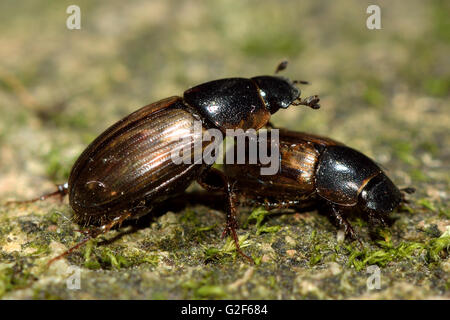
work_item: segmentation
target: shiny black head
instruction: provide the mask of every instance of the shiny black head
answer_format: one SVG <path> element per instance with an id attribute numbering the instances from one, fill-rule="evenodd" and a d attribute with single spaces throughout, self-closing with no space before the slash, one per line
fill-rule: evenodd
<path id="1" fill-rule="evenodd" d="M 260 76 L 251 78 L 257 85 L 260 91 L 260 94 L 264 101 L 267 107 L 272 114 L 279 110 L 281 108 L 285 109 L 289 107 L 295 101 L 299 99 L 300 95 L 300 90 L 288 79 L 283 77 L 273 76 Z"/>
<path id="2" fill-rule="evenodd" d="M 380 173 L 369 181 L 360 193 L 358 204 L 359 208 L 371 216 L 385 216 L 394 210 L 402 201 L 402 195 L 400 191 L 388 177 L 384 173 Z"/>

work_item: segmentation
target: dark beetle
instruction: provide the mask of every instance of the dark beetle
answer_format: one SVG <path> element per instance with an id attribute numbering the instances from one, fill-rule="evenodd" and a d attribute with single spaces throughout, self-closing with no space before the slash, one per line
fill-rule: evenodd
<path id="1" fill-rule="evenodd" d="M 105 232 L 128 218 L 135 218 L 148 213 L 154 205 L 184 191 L 192 181 L 197 180 L 204 186 L 208 188 L 208 175 L 212 174 L 215 182 L 219 176 L 222 186 L 211 186 L 231 190 L 225 176 L 204 163 L 184 164 L 175 164 L 171 158 L 171 150 L 187 147 L 192 149 L 198 137 L 194 135 L 194 121 L 201 121 L 203 129 L 216 128 L 223 132 L 227 129 L 259 129 L 267 125 L 271 115 L 281 108 L 285 109 L 291 105 L 304 105 L 314 108 L 319 108 L 317 95 L 304 100 L 300 99 L 300 90 L 288 79 L 276 76 L 259 76 L 250 79 L 242 78 L 231 78 L 212 81 L 194 87 L 184 92 L 183 97 L 175 96 L 147 105 L 114 124 L 93 141 L 76 161 L 71 171 L 68 183 L 57 186 L 59 190 L 30 201 L 42 199 L 55 195 L 69 195 L 69 202 L 75 213 L 74 220 L 83 225 L 99 225 L 101 226 L 88 232 L 89 237 L 69 252 L 89 239 Z M 225 233 L 232 235 L 238 246 L 233 213 L 228 212 Z"/>
<path id="2" fill-rule="evenodd" d="M 225 173 L 230 181 L 236 181 L 233 191 L 237 194 L 241 194 L 253 202 L 263 204 L 269 208 L 276 208 L 293 206 L 300 207 L 306 207 L 319 204 L 325 205 L 350 234 L 356 239 L 356 236 L 344 213 L 348 210 L 358 210 L 368 215 L 372 219 L 384 222 L 384 218 L 404 201 L 403 191 L 410 193 L 413 189 L 407 188 L 400 191 L 377 164 L 362 153 L 331 139 L 310 134 L 285 130 L 279 130 L 280 169 L 276 175 L 260 175 L 260 165 L 238 164 L 225 164 Z"/>

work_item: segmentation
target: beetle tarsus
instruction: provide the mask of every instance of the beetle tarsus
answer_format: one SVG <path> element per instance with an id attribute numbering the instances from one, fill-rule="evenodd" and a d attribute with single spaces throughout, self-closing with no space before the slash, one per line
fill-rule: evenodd
<path id="1" fill-rule="evenodd" d="M 254 260 L 243 252 L 240 247 L 239 243 L 239 239 L 237 235 L 236 230 L 238 224 L 236 220 L 236 206 L 237 200 L 235 192 L 233 190 L 233 185 L 227 181 L 227 200 L 228 207 L 226 227 L 222 235 L 226 234 L 230 235 L 233 239 L 235 244 L 236 250 L 238 253 L 253 264 L 254 264 Z"/>
<path id="2" fill-rule="evenodd" d="M 230 236 L 233 238 L 237 252 L 252 263 L 254 263 L 253 259 L 242 252 L 239 244 L 239 240 L 236 231 L 238 224 L 236 220 L 236 208 L 237 198 L 235 193 L 233 189 L 234 184 L 230 183 L 226 176 L 219 170 L 214 168 L 209 168 L 202 173 L 197 180 L 200 185 L 204 188 L 208 190 L 213 191 L 221 190 L 226 196 L 227 209 L 226 224 L 221 236 L 222 240 L 226 236 Z"/>
<path id="3" fill-rule="evenodd" d="M 91 230 L 75 230 L 88 236 L 87 237 L 63 253 L 50 260 L 47 264 L 48 267 L 54 262 L 66 256 L 86 243 L 90 240 L 95 238 L 102 234 L 107 233 L 112 228 L 117 225 L 121 225 L 125 220 L 131 216 L 131 213 L 125 211 L 123 214 L 115 218 L 110 222 L 99 227 Z"/>
<path id="4" fill-rule="evenodd" d="M 225 233 L 230 235 L 233 239 L 235 244 L 236 250 L 239 254 L 250 262 L 250 263 L 255 264 L 254 260 L 243 252 L 240 247 L 239 242 L 239 240 L 236 232 L 236 228 L 234 227 L 228 227 L 228 225 L 225 229 L 223 234 Z"/>
<path id="5" fill-rule="evenodd" d="M 353 228 L 349 221 L 343 216 L 339 208 L 335 207 L 336 206 L 332 205 L 331 208 L 334 215 L 337 220 L 342 227 L 343 225 L 345 232 L 345 234 L 350 236 L 352 239 L 357 240 L 362 247 L 363 247 L 362 240 L 361 242 L 360 238 Z"/>

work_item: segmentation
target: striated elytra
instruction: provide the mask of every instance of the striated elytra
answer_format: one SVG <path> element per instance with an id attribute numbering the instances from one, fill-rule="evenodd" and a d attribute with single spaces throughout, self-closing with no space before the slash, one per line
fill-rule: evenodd
<path id="1" fill-rule="evenodd" d="M 30 201 L 42 200 L 53 195 L 69 195 L 69 202 L 74 211 L 74 220 L 85 226 L 99 226 L 88 231 L 86 239 L 63 254 L 51 260 L 50 263 L 67 254 L 90 239 L 108 231 L 114 226 L 129 218 L 137 218 L 150 212 L 154 205 L 182 192 L 196 179 L 206 189 L 223 191 L 227 196 L 227 221 L 224 233 L 232 236 L 239 252 L 246 257 L 239 248 L 236 231 L 235 208 L 231 201 L 232 193 L 231 185 L 223 173 L 205 163 L 177 164 L 171 160 L 171 151 L 189 149 L 195 153 L 194 147 L 202 137 L 194 134 L 194 122 L 200 121 L 202 130 L 217 129 L 224 133 L 228 129 L 259 129 L 267 125 L 272 114 L 291 105 L 304 105 L 315 109 L 319 108 L 317 96 L 300 99 L 300 90 L 294 84 L 303 83 L 276 76 L 260 76 L 252 78 L 230 78 L 211 81 L 191 88 L 184 92 L 183 97 L 175 96 L 167 98 L 143 107 L 114 124 L 101 134 L 87 147 L 74 164 L 67 183 L 58 186 L 58 190 Z M 204 149 L 209 144 L 200 141 Z"/>
<path id="2" fill-rule="evenodd" d="M 357 210 L 368 216 L 371 220 L 384 222 L 387 215 L 405 201 L 403 192 L 410 193 L 414 190 L 409 187 L 400 191 L 383 171 L 375 162 L 360 152 L 331 139 L 310 134 L 285 130 L 279 130 L 279 144 L 281 161 L 280 170 L 276 175 L 260 175 L 260 164 L 225 164 L 225 173 L 228 179 L 236 181 L 235 188 L 235 193 L 241 193 L 247 201 L 264 205 L 270 208 L 288 207 L 293 206 L 299 208 L 318 204 L 324 206 L 345 228 L 347 233 L 357 239 L 356 235 L 346 217 L 345 212 Z"/>
<path id="3" fill-rule="evenodd" d="M 154 204 L 184 191 L 193 180 L 202 179 L 210 166 L 202 163 L 184 164 L 175 164 L 171 158 L 171 150 L 184 148 L 186 143 L 194 151 L 193 147 L 199 137 L 194 135 L 194 121 L 201 121 L 204 130 L 211 128 L 217 128 L 223 131 L 227 129 L 259 129 L 267 124 L 271 114 L 294 103 L 299 100 L 300 90 L 287 79 L 274 76 L 265 76 L 248 79 L 242 78 L 233 78 L 217 80 L 202 84 L 187 90 L 182 97 L 170 97 L 143 107 L 111 126 L 88 146 L 75 163 L 71 171 L 68 183 L 69 202 L 76 214 L 76 219 L 82 223 L 98 222 L 105 224 L 122 215 L 126 212 L 133 217 L 137 217 L 148 212 Z"/>

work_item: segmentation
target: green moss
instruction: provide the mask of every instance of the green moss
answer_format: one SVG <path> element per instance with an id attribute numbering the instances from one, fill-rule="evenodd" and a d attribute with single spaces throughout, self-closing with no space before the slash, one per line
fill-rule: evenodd
<path id="1" fill-rule="evenodd" d="M 295 32 L 290 33 L 288 32 L 257 32 L 257 33 L 245 38 L 240 47 L 243 53 L 244 53 L 248 56 L 260 57 L 267 56 L 281 57 L 279 56 L 293 56 L 298 54 L 303 50 L 304 46 L 299 34 Z"/>
<path id="2" fill-rule="evenodd" d="M 425 80 L 423 84 L 425 92 L 430 95 L 440 97 L 444 97 L 448 95 L 450 90 L 450 78 L 429 78 Z"/>
<path id="3" fill-rule="evenodd" d="M 413 169 L 409 171 L 409 175 L 414 182 L 425 182 L 429 181 L 429 179 L 425 172 L 419 169 L 415 168 L 413 168 Z"/>
<path id="4" fill-rule="evenodd" d="M 317 264 L 323 259 L 323 255 L 321 252 L 321 246 L 319 245 L 315 245 L 311 254 L 309 261 L 309 265 L 312 266 L 316 265 Z"/>
<path id="5" fill-rule="evenodd" d="M 372 81 L 367 84 L 365 91 L 362 94 L 364 101 L 368 104 L 372 106 L 378 107 L 384 105 L 386 100 L 383 94 L 379 83 L 375 81 Z"/>
<path id="6" fill-rule="evenodd" d="M 85 129 L 89 127 L 89 121 L 86 112 L 80 111 L 80 110 L 73 112 L 69 109 L 67 112 L 60 112 L 54 113 L 51 119 L 54 124 L 59 127 L 64 127 L 64 126 L 81 130 L 81 129 Z"/>
<path id="7" fill-rule="evenodd" d="M 447 217 L 445 218 L 450 219 L 450 212 L 449 208 L 439 208 L 439 216 L 442 217 Z"/>
<path id="8" fill-rule="evenodd" d="M 429 210 L 434 212 L 437 211 L 436 207 L 434 205 L 430 200 L 424 198 L 417 201 L 417 203 L 423 207 Z"/>
<path id="9" fill-rule="evenodd" d="M 221 248 L 209 247 L 203 247 L 203 251 L 206 261 L 215 260 L 219 260 L 225 257 L 230 256 L 236 258 L 237 253 L 234 241 L 231 237 L 228 237 L 226 242 Z M 239 244 L 241 249 L 250 246 L 250 241 L 246 239 L 248 238 L 248 234 L 246 234 L 238 237 Z"/>
<path id="10" fill-rule="evenodd" d="M 252 258 L 254 262 L 255 265 L 258 266 L 261 264 L 262 260 L 262 256 L 252 256 Z"/>
<path id="11" fill-rule="evenodd" d="M 49 178 L 53 181 L 62 182 L 67 181 L 70 173 L 71 168 L 76 158 L 66 156 L 67 153 L 63 146 L 59 146 L 53 145 L 49 151 L 43 156 L 43 163 L 47 164 L 46 171 Z"/>
<path id="12" fill-rule="evenodd" d="M 194 230 L 198 233 L 200 233 L 209 231 L 213 230 L 216 226 L 217 228 L 217 224 L 214 224 L 214 225 L 203 227 L 199 227 Z"/>
<path id="13" fill-rule="evenodd" d="M 227 296 L 227 295 L 223 288 L 219 286 L 206 285 L 197 289 L 195 293 L 198 296 L 204 298 L 223 298 Z"/>
<path id="14" fill-rule="evenodd" d="M 33 299 L 38 300 L 63 300 L 63 298 L 62 297 L 51 293 L 47 291 L 37 288 L 33 290 Z"/>
<path id="15" fill-rule="evenodd" d="M 425 251 L 428 263 L 436 262 L 439 261 L 447 254 L 450 247 L 450 234 L 447 232 L 438 238 L 432 239 L 424 243 L 412 242 L 401 242 L 399 245 L 395 246 L 390 242 L 382 241 L 377 242 L 380 249 L 376 250 L 362 249 L 364 250 L 358 250 L 351 246 L 345 246 L 349 253 L 348 260 L 348 265 L 352 265 L 358 272 L 367 266 L 375 264 L 381 267 L 386 266 L 389 262 L 407 259 L 411 259 Z"/>
<path id="16" fill-rule="evenodd" d="M 48 255 L 51 251 L 47 243 L 44 242 L 44 243 L 35 240 L 35 241 L 29 243 L 23 248 L 27 247 L 31 248 L 36 249 L 36 250 L 26 256 L 34 257 L 37 257 L 45 255 Z"/>
<path id="17" fill-rule="evenodd" d="M 257 207 L 259 208 L 254 209 L 249 216 L 243 227 L 247 229 L 249 222 L 254 221 L 252 220 L 256 221 L 256 227 L 257 231 L 256 234 L 258 235 L 262 233 L 273 233 L 278 232 L 281 228 L 281 226 L 267 226 L 263 225 L 263 221 L 264 221 L 266 217 L 272 214 L 270 211 L 268 211 L 262 207 Z"/>
<path id="18" fill-rule="evenodd" d="M 122 268 L 129 268 L 133 263 L 122 254 L 114 251 L 108 247 L 104 247 L 102 246 L 94 249 L 96 242 L 95 240 L 91 240 L 85 245 L 84 258 L 84 266 L 87 268 L 92 269 L 107 268 L 111 267 L 118 270 Z"/>
<path id="19" fill-rule="evenodd" d="M 13 227 L 10 219 L 3 217 L 2 217 L 3 219 L 1 220 L 0 227 L 0 241 L 4 239 L 3 237 L 4 237 L 10 233 L 13 229 Z M 0 213 L 0 217 L 2 215 L 1 211 Z"/>
<path id="20" fill-rule="evenodd" d="M 109 265 L 118 270 L 129 267 L 131 264 L 123 255 L 116 253 L 112 252 L 109 248 L 104 248 L 104 249 L 101 256 L 101 262 L 104 264 Z"/>
<path id="21" fill-rule="evenodd" d="M 6 293 L 15 289 L 26 287 L 29 283 L 29 282 L 32 277 L 30 273 L 23 270 L 25 268 L 20 264 L 8 263 L 10 264 L 0 264 L 0 298 Z"/>
<path id="22" fill-rule="evenodd" d="M 435 143 L 432 141 L 428 141 L 428 140 L 420 143 L 419 148 L 424 150 L 424 151 L 429 153 L 434 157 L 438 157 L 441 151 L 440 147 Z"/>
<path id="23" fill-rule="evenodd" d="M 429 261 L 438 261 L 442 259 L 445 254 L 448 254 L 450 247 L 450 227 L 447 227 L 447 229 L 439 238 L 431 239 L 424 248 L 427 250 L 427 257 Z"/>
<path id="24" fill-rule="evenodd" d="M 160 292 L 156 292 L 152 294 L 152 300 L 167 300 L 168 298 L 166 293 Z"/>
<path id="25" fill-rule="evenodd" d="M 186 293 L 192 293 L 194 299 L 202 299 L 227 298 L 228 296 L 225 289 L 222 285 L 217 284 L 217 279 L 213 272 L 207 272 L 199 281 L 189 280 L 185 282 L 180 286 L 185 289 Z"/>
<path id="26" fill-rule="evenodd" d="M 159 256 L 157 255 L 149 255 L 142 259 L 142 262 L 148 263 L 156 267 L 159 263 Z"/>
<path id="27" fill-rule="evenodd" d="M 261 234 L 262 233 L 274 233 L 278 232 L 281 228 L 281 226 L 261 226 L 257 231 L 257 235 Z"/>
<path id="28" fill-rule="evenodd" d="M 95 257 L 93 259 L 92 254 L 93 250 L 95 243 L 96 245 L 96 241 L 97 240 L 93 239 L 86 243 L 84 250 L 84 265 L 86 268 L 95 270 L 96 269 L 100 269 L 101 267 L 100 263 L 99 263 Z"/>
<path id="29" fill-rule="evenodd" d="M 392 142 L 393 148 L 394 154 L 395 152 L 395 157 L 398 158 L 406 163 L 406 164 L 411 165 L 415 165 L 419 162 L 418 161 L 414 156 L 413 152 L 414 148 L 412 144 L 408 142 L 401 140 L 403 141 L 394 141 Z"/>
<path id="30" fill-rule="evenodd" d="M 45 216 L 45 220 L 51 223 L 52 224 L 58 225 L 60 223 L 61 213 L 53 211 Z"/>
<path id="31" fill-rule="evenodd" d="M 431 20 L 433 23 L 433 34 L 437 39 L 446 43 L 450 43 L 450 22 L 448 18 L 448 13 L 450 9 L 449 1 L 443 0 L 432 1 L 433 7 L 433 19 Z"/>
<path id="32" fill-rule="evenodd" d="M 199 221 L 196 212 L 191 209 L 188 208 L 185 212 L 180 219 L 180 222 L 183 223 L 190 223 L 195 225 L 199 224 Z"/>
<path id="33" fill-rule="evenodd" d="M 171 1 L 131 2 L 125 7 L 117 0 L 100 3 L 82 1 L 82 12 L 89 14 L 108 12 L 100 25 L 95 19 L 83 19 L 81 32 L 61 29 L 62 4 L 51 4 L 51 11 L 42 0 L 32 5 L 22 3 L 0 8 L 2 43 L 13 55 L 3 52 L 4 70 L 0 71 L 0 159 L 1 194 L 0 205 L 0 261 L 8 266 L 0 272 L 0 291 L 3 298 L 32 299 L 194 299 L 222 298 L 245 299 L 360 298 L 407 299 L 443 297 L 450 286 L 442 259 L 448 259 L 448 241 L 438 234 L 450 215 L 445 197 L 450 182 L 445 160 L 448 135 L 446 100 L 449 94 L 449 77 L 447 57 L 449 33 L 448 0 L 419 1 L 409 8 L 412 17 L 417 17 L 416 30 L 405 37 L 411 17 L 402 13 L 402 6 L 382 5 L 396 21 L 394 29 L 385 24 L 381 33 L 364 28 L 365 17 L 356 1 L 345 8 L 345 15 L 332 4 L 325 7 L 312 2 L 287 1 L 254 3 L 243 1 L 210 1 L 206 7 L 191 1 L 180 5 L 188 14 L 169 20 L 178 3 Z M 64 182 L 80 148 L 91 142 L 103 129 L 139 107 L 173 94 L 179 94 L 192 85 L 217 78 L 273 74 L 276 64 L 283 59 L 289 60 L 289 67 L 281 75 L 292 79 L 311 80 L 312 86 L 301 86 L 303 98 L 317 93 L 323 101 L 323 109 L 318 111 L 292 107 L 274 114 L 271 121 L 277 126 L 330 136 L 372 155 L 384 163 L 388 174 L 398 185 L 411 184 L 418 192 L 407 197 L 415 202 L 407 214 L 398 209 L 393 215 L 393 227 L 373 233 L 363 220 L 352 221 L 363 238 L 366 249 L 337 242 L 336 230 L 329 220 L 313 210 L 291 214 L 253 213 L 247 232 L 252 241 L 242 251 L 252 256 L 256 264 L 248 284 L 232 292 L 229 286 L 243 277 L 242 264 L 248 265 L 236 252 L 232 241 L 219 238 L 224 218 L 193 197 L 186 209 L 167 201 L 167 209 L 174 213 L 128 223 L 132 232 L 111 232 L 98 242 L 93 241 L 64 258 L 67 263 L 82 266 L 83 279 L 80 290 L 66 290 L 66 275 L 61 274 L 62 262 L 40 274 L 41 269 L 56 253 L 47 248 L 71 247 L 81 239 L 72 223 L 55 212 L 55 207 L 69 217 L 73 209 L 54 200 L 25 205 L 4 207 L 1 203 L 8 198 L 35 193 L 40 180 L 50 177 L 54 182 Z M 361 288 L 368 274 L 355 271 L 372 263 L 382 266 L 383 290 L 369 292 Z M 113 23 L 119 32 L 96 46 Z M 131 25 L 122 11 L 140 14 Z M 334 261 L 338 274 L 326 271 L 325 263 Z M 304 279 L 305 286 L 298 290 L 295 278 Z M 142 19 L 149 10 L 159 19 Z M 425 231 L 416 229 L 420 221 L 426 222 Z M 17 78 L 18 87 L 6 78 L 10 75 Z M 310 282 L 319 292 L 307 293 Z M 73 47 L 74 40 L 82 40 L 82 45 Z M 33 23 L 45 28 L 32 28 Z"/>

